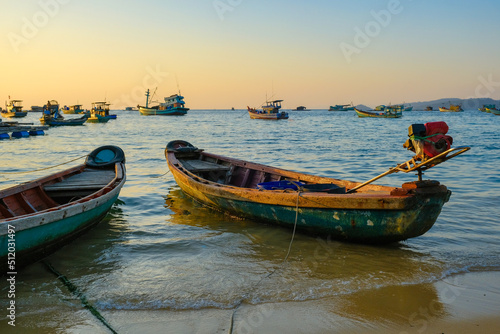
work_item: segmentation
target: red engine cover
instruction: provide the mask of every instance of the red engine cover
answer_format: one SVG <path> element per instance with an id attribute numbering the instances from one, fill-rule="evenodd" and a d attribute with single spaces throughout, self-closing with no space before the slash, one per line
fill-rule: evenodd
<path id="1" fill-rule="evenodd" d="M 444 122 L 430 122 L 425 124 L 426 130 L 426 136 L 428 137 L 424 143 L 424 152 L 429 158 L 433 157 L 449 149 L 453 142 L 453 138 L 445 134 L 448 132 L 448 125 Z"/>

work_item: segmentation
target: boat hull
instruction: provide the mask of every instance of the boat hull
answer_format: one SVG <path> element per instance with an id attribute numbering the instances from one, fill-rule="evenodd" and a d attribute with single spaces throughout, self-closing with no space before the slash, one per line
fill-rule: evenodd
<path id="1" fill-rule="evenodd" d="M 491 113 L 495 115 L 500 115 L 500 110 L 491 108 L 486 108 L 486 112 Z"/>
<path id="2" fill-rule="evenodd" d="M 151 108 L 139 107 L 139 112 L 143 115 L 151 116 L 151 115 L 172 116 L 179 116 L 186 115 L 189 108 L 175 108 L 167 110 L 163 110 L 155 109 Z"/>
<path id="3" fill-rule="evenodd" d="M 110 118 L 96 114 L 93 115 L 87 119 L 87 122 L 90 123 L 107 123 L 110 119 Z"/>
<path id="4" fill-rule="evenodd" d="M 1 112 L 2 117 L 9 118 L 21 118 L 27 116 L 27 112 L 28 114 L 27 110 L 26 112 Z"/>
<path id="5" fill-rule="evenodd" d="M 451 193 L 445 186 L 437 185 L 408 192 L 401 188 L 398 189 L 380 186 L 373 188 L 374 193 L 360 194 L 329 194 L 314 192 L 296 192 L 243 188 L 222 185 L 216 182 L 210 182 L 187 173 L 173 152 L 167 152 L 168 166 L 181 190 L 194 199 L 208 206 L 240 217 L 244 217 L 272 224 L 292 227 L 297 223 L 297 229 L 303 232 L 332 237 L 337 240 L 364 243 L 386 243 L 395 242 L 422 235 L 432 227 L 439 215 L 443 206 L 448 200 Z M 246 173 L 247 175 L 256 174 L 267 169 L 279 172 L 288 179 L 297 179 L 337 184 L 339 180 L 315 177 L 310 175 L 280 170 L 272 167 L 245 162 L 240 164 L 256 166 L 255 171 Z M 224 161 L 224 157 L 207 154 L 219 161 Z M 343 184 L 351 187 L 357 185 L 346 180 Z M 377 195 L 377 191 L 383 191 L 385 195 Z"/>
<path id="6" fill-rule="evenodd" d="M 0 191 L 0 259 L 5 267 L 8 260 L 14 260 L 16 268 L 30 264 L 44 257 L 93 226 L 102 220 L 117 199 L 126 179 L 124 162 L 125 158 L 122 150 L 112 146 L 104 146 L 90 153 L 85 164 L 62 171 L 37 180 L 26 183 Z M 114 152 L 114 157 L 110 154 L 98 156 L 98 152 L 109 151 Z M 103 156 L 108 156 L 107 160 L 102 160 Z"/>
<path id="7" fill-rule="evenodd" d="M 44 118 L 44 117 L 40 118 L 40 121 L 42 125 L 55 126 L 77 126 L 82 125 L 86 122 L 88 118 L 87 116 L 83 116 L 83 117 L 75 119 L 68 119 L 62 120 L 52 119 L 48 119 Z"/>
<path id="8" fill-rule="evenodd" d="M 403 117 L 401 112 L 395 113 L 388 113 L 384 111 L 377 112 L 373 112 L 363 111 L 356 108 L 354 109 L 357 115 L 362 118 L 366 117 L 377 118 L 399 118 Z"/>
<path id="9" fill-rule="evenodd" d="M 250 118 L 253 119 L 262 119 L 271 120 L 288 119 L 289 117 L 290 116 L 286 113 L 281 112 L 277 113 L 270 113 L 272 114 L 265 113 L 261 113 L 253 112 L 249 111 Z"/>
<path id="10" fill-rule="evenodd" d="M 70 208 L 61 211 L 51 212 L 35 217 L 13 221 L 14 222 L 3 223 L 1 228 L 6 229 L 9 225 L 14 226 L 15 236 L 15 250 L 16 266 L 21 267 L 40 260 L 77 237 L 98 223 L 104 218 L 111 207 L 118 197 L 119 189 L 115 193 L 102 198 Z M 7 235 L 2 232 L 0 238 L 0 259 L 1 263 L 7 263 L 8 253 L 8 244 L 10 240 Z M 44 224 L 36 224 L 41 221 Z M 25 228 L 28 224 L 31 228 Z"/>
<path id="11" fill-rule="evenodd" d="M 439 111 L 442 112 L 462 112 L 464 111 L 460 108 L 450 109 L 442 107 L 439 107 Z"/>

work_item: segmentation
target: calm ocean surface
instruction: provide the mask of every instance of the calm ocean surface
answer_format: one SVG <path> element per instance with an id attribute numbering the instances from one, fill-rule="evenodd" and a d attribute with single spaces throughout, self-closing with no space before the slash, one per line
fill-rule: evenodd
<path id="1" fill-rule="evenodd" d="M 0 141 L 0 189 L 76 165 L 81 160 L 55 169 L 28 174 L 1 174 L 5 172 L 36 170 L 83 156 L 100 145 L 118 145 L 125 151 L 127 162 L 127 181 L 114 208 L 101 224 L 48 258 L 50 263 L 73 282 L 99 310 L 194 310 L 208 308 L 232 309 L 248 293 L 248 303 L 257 304 L 271 302 L 312 300 L 393 286 L 404 286 L 437 281 L 470 271 L 500 271 L 500 117 L 476 111 L 452 113 L 414 111 L 405 113 L 401 119 L 364 119 L 356 117 L 354 112 L 291 111 L 289 120 L 275 121 L 250 120 L 246 110 L 192 110 L 184 117 L 141 117 L 137 111 L 117 111 L 118 119 L 105 124 L 89 124 L 79 127 L 50 128 L 46 136 Z M 423 236 L 388 246 L 368 246 L 338 242 L 300 234 L 296 235 L 288 262 L 282 266 L 292 234 L 291 230 L 234 218 L 201 206 L 183 195 L 168 170 L 164 155 L 165 146 L 170 140 L 183 139 L 206 151 L 307 173 L 356 181 L 365 181 L 410 158 L 412 153 L 403 148 L 409 124 L 446 120 L 455 146 L 469 145 L 471 151 L 424 173 L 424 179 L 436 179 L 452 190 L 452 195 L 432 229 Z M 23 269 L 17 276 L 17 315 L 28 328 L 30 320 L 55 329 L 68 320 L 57 316 L 69 307 L 81 308 L 80 304 L 54 276 L 38 263 Z M 378 180 L 377 184 L 397 186 L 417 178 L 412 174 L 394 174 Z M 2 279 L 0 303 L 7 306 L 7 283 Z M 30 113 L 23 121 L 38 123 L 39 113 Z M 256 283 L 277 268 L 276 273 L 255 287 Z M 81 314 L 72 321 L 86 323 Z"/>

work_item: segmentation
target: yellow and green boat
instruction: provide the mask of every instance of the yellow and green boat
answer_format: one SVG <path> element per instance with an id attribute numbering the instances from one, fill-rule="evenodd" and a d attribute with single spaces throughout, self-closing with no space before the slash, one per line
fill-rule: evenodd
<path id="1" fill-rule="evenodd" d="M 306 174 L 209 153 L 197 148 L 185 141 L 177 140 L 168 143 L 165 153 L 169 169 L 182 191 L 197 201 L 221 211 L 238 216 L 297 229 L 305 232 L 331 237 L 338 240 L 366 243 L 389 243 L 420 236 L 430 229 L 438 217 L 444 204 L 449 200 L 451 193 L 445 186 L 436 181 L 422 181 L 421 171 L 448 159 L 445 155 L 451 153 L 451 149 L 424 163 L 418 164 L 407 162 L 389 172 L 419 170 L 419 181 L 405 183 L 400 187 L 393 187 L 360 183 L 337 179 Z M 468 149 L 461 148 L 459 153 L 453 154 L 450 158 Z"/>

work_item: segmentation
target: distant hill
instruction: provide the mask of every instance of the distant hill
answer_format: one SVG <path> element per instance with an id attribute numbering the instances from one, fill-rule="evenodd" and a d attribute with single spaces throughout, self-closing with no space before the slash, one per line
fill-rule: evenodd
<path id="1" fill-rule="evenodd" d="M 421 102 L 403 103 L 407 106 L 413 106 L 413 110 L 425 110 L 426 106 L 430 106 L 434 108 L 434 110 L 438 110 L 439 107 L 449 107 L 450 104 L 461 104 L 464 110 L 476 110 L 481 107 L 485 104 L 494 104 L 500 107 L 500 101 L 489 98 L 471 98 L 467 99 L 451 98 L 445 98 L 431 101 Z"/>
<path id="2" fill-rule="evenodd" d="M 359 104 L 355 106 L 357 109 L 365 111 L 371 110 L 375 109 L 362 104 Z"/>

